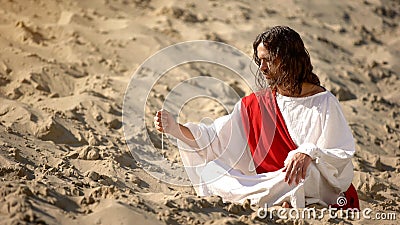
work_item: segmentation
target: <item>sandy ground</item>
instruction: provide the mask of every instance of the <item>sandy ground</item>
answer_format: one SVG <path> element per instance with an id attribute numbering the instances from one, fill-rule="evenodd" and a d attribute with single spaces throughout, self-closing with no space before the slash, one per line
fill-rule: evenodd
<path id="1" fill-rule="evenodd" d="M 0 224 L 243 224 L 286 223 L 297 224 L 310 223 L 397 224 L 392 220 L 345 220 L 326 217 L 316 220 L 259 219 L 253 207 L 222 202 L 218 196 L 203 198 L 196 197 L 193 190 L 161 182 L 148 175 L 133 158 L 125 142 L 122 119 L 124 94 L 132 75 L 143 61 L 161 49 L 175 43 L 199 39 L 221 41 L 234 46 L 250 56 L 252 52 L 251 44 L 258 33 L 275 25 L 289 25 L 301 34 L 310 53 L 315 70 L 324 85 L 338 96 L 357 143 L 357 152 L 354 159 L 355 173 L 353 183 L 358 190 L 362 208 L 371 208 L 373 213 L 396 212 L 399 218 L 400 182 L 400 63 L 400 2 L 396 0 L 332 1 L 327 0 L 297 1 L 293 0 L 277 1 L 226 1 L 96 0 L 92 1 L 0 0 Z M 161 137 L 151 126 L 152 113 L 161 107 L 162 99 L 172 87 L 190 77 L 203 76 L 218 77 L 242 94 L 251 93 L 231 72 L 217 66 L 196 63 L 179 67 L 169 72 L 154 86 L 146 106 L 148 131 L 156 147 L 160 148 Z M 180 121 L 200 121 L 203 117 L 217 118 L 227 112 L 218 102 L 207 99 L 198 99 L 187 103 L 180 116 Z M 176 148 L 166 140 L 163 153 L 169 160 L 179 164 L 179 156 Z M 143 137 L 133 134 L 139 150 L 146 147 L 140 144 Z"/>

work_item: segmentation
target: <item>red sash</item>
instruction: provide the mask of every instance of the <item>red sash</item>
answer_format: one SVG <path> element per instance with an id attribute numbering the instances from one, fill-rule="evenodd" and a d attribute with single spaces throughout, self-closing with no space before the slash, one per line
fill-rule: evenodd
<path id="1" fill-rule="evenodd" d="M 242 120 L 247 137 L 250 149 L 256 168 L 257 173 L 262 173 L 275 171 L 284 167 L 284 162 L 288 154 L 292 150 L 297 149 L 296 145 L 291 138 L 282 115 L 277 105 L 275 95 L 268 91 L 266 91 L 261 95 L 257 95 L 254 93 L 242 99 L 242 108 L 241 112 L 242 116 Z M 359 202 L 357 193 L 352 183 L 345 193 L 347 204 L 341 207 L 337 205 L 333 205 L 334 207 L 343 209 L 352 208 L 359 208 Z"/>

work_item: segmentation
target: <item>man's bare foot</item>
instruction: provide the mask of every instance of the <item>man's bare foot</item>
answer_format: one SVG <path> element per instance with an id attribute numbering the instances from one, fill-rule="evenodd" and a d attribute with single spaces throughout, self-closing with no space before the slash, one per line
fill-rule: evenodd
<path id="1" fill-rule="evenodd" d="M 291 208 L 291 205 L 287 202 L 283 202 L 282 207 L 285 208 Z"/>

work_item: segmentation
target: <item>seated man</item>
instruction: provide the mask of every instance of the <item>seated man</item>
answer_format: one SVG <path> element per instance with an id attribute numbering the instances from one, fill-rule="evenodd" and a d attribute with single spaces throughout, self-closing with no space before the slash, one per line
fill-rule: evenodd
<path id="1" fill-rule="evenodd" d="M 337 100 L 332 94 L 320 85 L 319 78 L 313 72 L 309 55 L 299 34 L 289 27 L 277 26 L 258 35 L 253 44 L 255 63 L 260 67 L 256 79 L 261 90 L 243 98 L 236 104 L 232 113 L 217 119 L 210 125 L 188 123 L 184 125 L 178 124 L 168 111 L 164 110 L 157 112 L 154 122 L 157 130 L 168 133 L 177 138 L 183 163 L 197 194 L 201 196 L 219 195 L 226 201 L 241 203 L 248 198 L 252 204 L 302 208 L 310 204 L 320 204 L 325 206 L 335 204 L 339 195 L 344 194 L 347 200 L 347 205 L 338 205 L 344 208 L 359 208 L 357 194 L 351 183 L 353 176 L 353 165 L 351 160 L 355 150 L 354 140 Z"/>

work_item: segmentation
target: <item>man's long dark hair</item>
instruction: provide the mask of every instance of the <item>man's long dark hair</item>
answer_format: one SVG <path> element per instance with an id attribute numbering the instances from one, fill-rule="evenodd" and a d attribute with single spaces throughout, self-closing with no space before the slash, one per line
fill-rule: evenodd
<path id="1" fill-rule="evenodd" d="M 260 67 L 261 61 L 257 55 L 257 48 L 261 42 L 267 50 L 268 54 L 268 60 L 270 64 L 270 70 L 267 72 L 271 74 L 272 79 L 268 79 L 268 83 L 273 90 L 278 85 L 293 95 L 300 94 L 302 90 L 302 83 L 305 82 L 311 83 L 316 85 L 320 85 L 320 81 L 317 75 L 312 72 L 313 68 L 308 51 L 307 51 L 299 34 L 292 29 L 286 26 L 276 26 L 258 35 L 253 44 L 254 53 L 253 58 L 256 64 Z M 265 75 L 258 70 L 256 77 L 256 83 L 259 88 L 265 88 L 266 84 Z"/>

